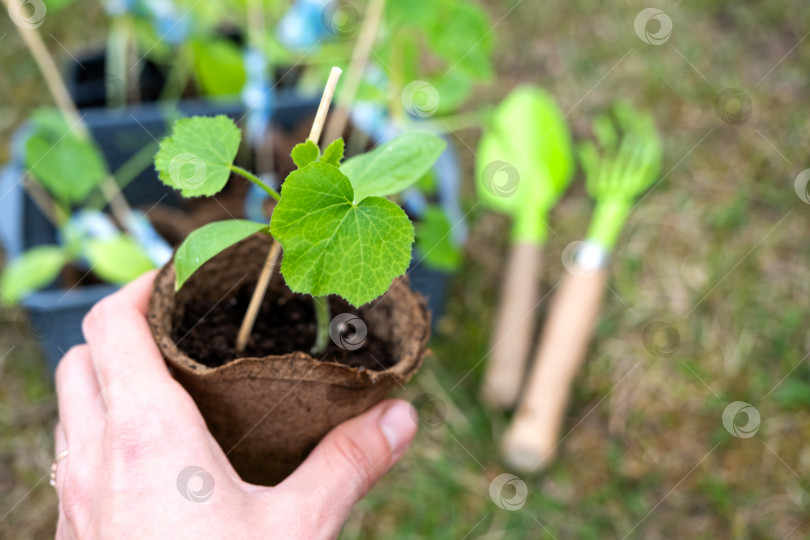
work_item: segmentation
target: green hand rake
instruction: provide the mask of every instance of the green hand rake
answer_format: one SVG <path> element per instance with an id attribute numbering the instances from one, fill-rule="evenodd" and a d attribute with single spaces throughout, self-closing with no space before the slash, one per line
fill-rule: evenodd
<path id="1" fill-rule="evenodd" d="M 554 299 L 536 354 L 536 361 L 515 418 L 506 434 L 502 448 L 505 460 L 519 471 L 533 471 L 549 463 L 555 455 L 560 430 L 572 382 L 583 361 L 597 317 L 607 275 L 607 260 L 638 195 L 647 189 L 658 177 L 662 150 L 652 115 L 634 109 L 629 103 L 621 102 L 614 107 L 615 121 L 622 134 L 620 138 L 612 119 L 604 116 L 597 118 L 592 129 L 602 152 L 591 142 L 581 145 L 579 155 L 586 177 L 588 193 L 597 201 L 586 241 L 571 243 L 562 256 L 567 272 Z"/>
<path id="2" fill-rule="evenodd" d="M 574 167 L 570 136 L 564 115 L 552 97 L 538 87 L 522 87 L 513 91 L 496 109 L 491 125 L 482 138 L 477 153 L 477 190 L 482 203 L 495 210 L 509 215 L 513 218 L 512 244 L 505 271 L 488 362 L 483 385 L 483 398 L 493 407 L 510 408 L 516 403 L 525 374 L 525 367 L 530 351 L 535 318 L 531 315 L 539 297 L 538 279 L 540 271 L 542 250 L 547 234 L 545 222 L 548 213 L 570 183 Z"/>

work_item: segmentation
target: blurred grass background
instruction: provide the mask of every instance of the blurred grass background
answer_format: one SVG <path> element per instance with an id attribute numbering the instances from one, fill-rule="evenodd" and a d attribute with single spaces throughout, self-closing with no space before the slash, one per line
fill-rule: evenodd
<path id="1" fill-rule="evenodd" d="M 357 508 L 344 529 L 343 538 L 810 538 L 810 366 L 807 361 L 810 270 L 808 207 L 794 191 L 794 178 L 810 165 L 810 92 L 808 86 L 810 7 L 802 1 L 768 2 L 697 1 L 656 3 L 674 22 L 671 38 L 659 47 L 642 42 L 632 28 L 637 13 L 650 4 L 633 1 L 605 4 L 591 0 L 524 2 L 489 0 L 483 3 L 495 25 L 497 79 L 477 94 L 476 104 L 494 103 L 522 81 L 541 84 L 558 97 L 578 139 L 587 136 L 589 120 L 621 97 L 653 110 L 665 142 L 664 178 L 635 210 L 611 264 L 612 276 L 594 341 L 570 403 L 559 460 L 542 475 L 522 478 L 530 492 L 523 508 L 503 511 L 489 496 L 490 481 L 506 470 L 498 459 L 497 445 L 510 417 L 486 409 L 477 398 L 509 228 L 506 219 L 479 211 L 468 180 L 464 201 L 473 221 L 465 266 L 453 284 L 452 300 L 421 374 L 402 394 L 421 403 L 423 428 L 412 450 Z M 36 344 L 27 336 L 19 310 L 2 310 L 0 320 L 0 535 L 10 538 L 47 538 L 55 533 L 56 499 L 45 478 L 51 463 L 56 404 Z M 7 159 L 9 136 L 35 106 L 50 103 L 42 82 L 7 17 L 0 17 L 0 158 Z M 104 39 L 104 19 L 96 4 L 84 2 L 46 21 L 41 30 L 51 50 L 65 63 L 73 52 Z M 562 247 L 584 235 L 591 206 L 578 175 L 577 183 L 553 213 L 543 283 L 546 292 L 560 279 Z M 753 438 L 733 438 L 720 420 L 727 404 L 737 400 L 751 403 L 761 414 L 761 427 Z M 738 88 L 753 101 L 752 116 L 742 125 L 728 125 L 715 113 L 715 96 L 725 88 Z M 655 320 L 676 328 L 680 346 L 669 358 L 649 354 L 643 343 L 645 328 Z M 457 140 L 470 175 L 478 131 L 461 132 Z"/>

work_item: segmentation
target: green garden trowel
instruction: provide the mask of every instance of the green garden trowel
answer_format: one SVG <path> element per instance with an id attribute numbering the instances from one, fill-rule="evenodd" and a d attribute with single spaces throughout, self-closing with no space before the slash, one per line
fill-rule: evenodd
<path id="1" fill-rule="evenodd" d="M 596 203 L 586 242 L 572 242 L 563 252 L 563 262 L 567 272 L 552 302 L 537 351 L 534 366 L 513 422 L 506 434 L 502 448 L 505 460 L 516 470 L 531 472 L 549 463 L 554 456 L 572 382 L 584 359 L 598 313 L 607 275 L 607 261 L 637 197 L 658 178 L 662 152 L 661 142 L 651 114 L 637 110 L 624 101 L 614 107 L 615 124 L 611 117 L 603 116 L 595 120 L 593 130 L 600 148 L 589 142 L 580 147 L 579 157 L 585 173 L 588 191 Z"/>
<path id="2" fill-rule="evenodd" d="M 492 407 L 509 408 L 517 401 L 532 340 L 535 321 L 534 310 L 539 301 L 539 279 L 542 250 L 548 231 L 546 223 L 548 213 L 569 185 L 574 168 L 571 139 L 564 114 L 551 96 L 538 87 L 526 86 L 515 89 L 498 106 L 479 144 L 477 155 L 476 187 L 482 203 L 494 210 L 512 216 L 511 250 L 506 264 L 492 342 L 482 390 L 483 397 Z"/>

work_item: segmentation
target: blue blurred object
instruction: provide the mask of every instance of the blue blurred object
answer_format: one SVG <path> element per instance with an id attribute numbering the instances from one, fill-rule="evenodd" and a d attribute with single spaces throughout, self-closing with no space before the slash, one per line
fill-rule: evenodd
<path id="1" fill-rule="evenodd" d="M 130 213 L 128 223 L 124 225 L 129 235 L 133 237 L 136 241 L 144 250 L 149 258 L 157 267 L 161 267 L 171 259 L 173 252 L 171 247 L 157 232 L 148 219 L 145 213 L 134 209 Z"/>
<path id="2" fill-rule="evenodd" d="M 248 187 L 244 203 L 244 212 L 246 219 L 257 222 L 268 222 L 268 217 L 265 211 L 265 204 L 268 202 L 269 196 L 262 188 L 255 184 L 251 183 Z M 262 175 L 261 179 L 268 185 L 278 190 L 278 184 L 275 175 Z"/>
<path id="3" fill-rule="evenodd" d="M 190 32 L 191 26 L 190 10 L 182 14 L 179 13 L 175 4 L 172 0 L 141 0 L 143 6 L 148 13 L 152 21 L 152 24 L 160 40 L 166 42 L 171 45 L 178 45 L 184 42 L 187 38 Z"/>
<path id="4" fill-rule="evenodd" d="M 131 12 L 135 9 L 138 0 L 103 0 L 102 5 L 109 16 L 118 16 L 126 13 Z"/>
<path id="5" fill-rule="evenodd" d="M 57 238 L 60 245 L 67 247 L 70 251 L 82 253 L 90 240 L 109 240 L 117 236 L 118 230 L 110 217 L 98 209 L 78 209 L 57 232 Z"/>
<path id="6" fill-rule="evenodd" d="M 263 141 L 271 117 L 274 93 L 270 83 L 267 59 L 263 53 L 253 47 L 249 47 L 244 52 L 243 61 L 246 72 L 246 82 L 242 92 L 242 100 L 247 109 L 246 130 L 248 141 L 254 145 Z"/>
<path id="7" fill-rule="evenodd" d="M 296 0 L 281 19 L 276 30 L 279 41 L 286 47 L 295 50 L 308 49 L 316 45 L 322 40 L 332 35 L 323 22 L 324 10 L 330 2 L 326 0 Z"/>

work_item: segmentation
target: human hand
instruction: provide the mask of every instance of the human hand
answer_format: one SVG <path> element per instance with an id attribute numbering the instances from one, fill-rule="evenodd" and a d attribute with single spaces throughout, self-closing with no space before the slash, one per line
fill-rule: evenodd
<path id="1" fill-rule="evenodd" d="M 56 489 L 60 500 L 57 538 L 335 538 L 355 503 L 403 456 L 418 429 L 407 402 L 390 399 L 331 431 L 292 475 L 275 487 L 255 486 L 242 481 L 209 431 L 193 400 L 171 376 L 151 334 L 145 316 L 155 274 L 151 272 L 97 304 L 84 320 L 83 329 L 87 344 L 72 348 L 60 362 L 56 375 L 60 419 L 55 436 L 56 456 L 68 449 L 70 453 L 56 464 Z"/>

